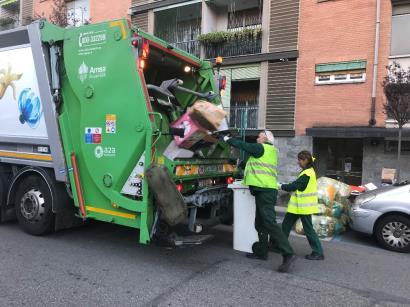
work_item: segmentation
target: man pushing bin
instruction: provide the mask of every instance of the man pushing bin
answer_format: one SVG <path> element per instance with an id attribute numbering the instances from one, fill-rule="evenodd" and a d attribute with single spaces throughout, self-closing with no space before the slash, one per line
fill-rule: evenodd
<path id="1" fill-rule="evenodd" d="M 268 131 L 263 131 L 259 135 L 255 143 L 247 143 L 224 135 L 223 140 L 232 146 L 244 151 L 249 154 L 249 158 L 246 164 L 244 175 L 244 184 L 249 186 L 250 192 L 255 198 L 256 207 L 255 222 L 255 228 L 258 233 L 259 241 L 254 243 L 252 247 L 253 252 L 246 255 L 248 258 L 255 259 L 267 260 L 268 256 L 268 240 L 269 236 L 283 256 L 283 262 L 278 269 L 279 272 L 288 272 L 296 259 L 294 252 L 281 228 L 276 222 L 276 218 L 275 207 L 278 193 L 277 172 L 278 157 L 277 156 L 277 150 L 273 145 L 274 138 L 272 132 Z"/>

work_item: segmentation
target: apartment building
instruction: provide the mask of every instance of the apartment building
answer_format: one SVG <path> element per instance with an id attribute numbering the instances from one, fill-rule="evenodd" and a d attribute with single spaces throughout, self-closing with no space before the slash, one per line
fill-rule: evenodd
<path id="1" fill-rule="evenodd" d="M 381 84 L 386 74 L 386 66 L 394 61 L 398 61 L 404 65 L 410 65 L 410 0 L 404 0 L 221 0 L 119 0 L 114 2 L 106 0 L 77 0 L 66 2 L 75 25 L 89 21 L 93 23 L 109 19 L 126 17 L 131 19 L 134 25 L 169 42 L 175 46 L 212 61 L 220 55 L 224 60 L 220 72 L 227 77 L 227 85 L 223 95 L 223 105 L 229 113 L 231 127 L 241 128 L 250 138 L 266 127 L 274 132 L 280 153 L 282 180 L 288 180 L 298 173 L 295 158 L 298 151 L 305 149 L 313 150 L 318 159 L 319 173 L 355 184 L 371 181 L 379 181 L 382 167 L 395 167 L 395 153 L 398 146 L 394 121 L 386 117 L 383 111 L 384 97 Z M 49 16 L 53 0 L 0 0 L 0 16 L 13 15 L 20 23 L 31 14 Z M 410 176 L 410 134 L 407 129 L 404 133 L 402 177 Z"/>
<path id="2" fill-rule="evenodd" d="M 33 0 L 0 0 L 0 31 L 10 29 L 29 22 L 31 21 L 32 14 L 33 8 Z"/>
<path id="3" fill-rule="evenodd" d="M 299 1 L 295 0 L 267 1 L 257 0 L 238 0 L 234 1 L 222 0 L 205 1 L 199 0 L 190 1 L 172 0 L 150 2 L 138 0 L 133 0 L 130 14 L 135 25 L 170 42 L 176 46 L 203 58 L 212 60 L 218 56 L 223 57 L 224 61 L 220 73 L 227 77 L 227 87 L 223 94 L 224 106 L 230 111 L 232 127 L 246 127 L 249 133 L 267 127 L 282 135 L 294 135 L 295 90 L 297 51 Z M 283 82 L 285 76 L 289 82 Z M 242 118 L 245 113 L 246 119 Z"/>
<path id="4" fill-rule="evenodd" d="M 387 73 L 386 66 L 394 60 L 408 64 L 410 51 L 408 38 L 410 33 L 410 1 L 370 0 L 344 0 L 334 1 L 312 0 L 303 2 L 300 13 L 299 59 L 298 64 L 296 105 L 296 138 L 304 138 L 312 141 L 312 148 L 318 159 L 319 173 L 330 177 L 337 178 L 352 184 L 358 184 L 371 181 L 380 182 L 382 168 L 396 168 L 397 131 L 394 127 L 394 121 L 387 119 L 382 106 L 385 102 L 382 86 L 383 80 Z M 403 179 L 410 175 L 410 155 L 409 131 L 405 131 L 406 136 L 403 148 L 402 171 Z"/>

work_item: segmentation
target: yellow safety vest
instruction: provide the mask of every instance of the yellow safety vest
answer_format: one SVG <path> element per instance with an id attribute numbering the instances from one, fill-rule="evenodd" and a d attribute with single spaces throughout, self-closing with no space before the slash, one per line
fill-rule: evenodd
<path id="1" fill-rule="evenodd" d="M 301 177 L 302 175 L 306 175 L 310 177 L 308 184 L 306 188 L 303 192 L 298 190 L 292 193 L 288 206 L 288 213 L 291 213 L 301 215 L 308 215 L 315 214 L 319 213 L 318 203 L 316 174 L 313 168 L 309 168 L 301 172 L 298 177 Z"/>
<path id="2" fill-rule="evenodd" d="M 271 145 L 263 144 L 264 149 L 264 153 L 262 157 L 257 158 L 250 156 L 245 167 L 244 182 L 245 185 L 266 188 L 278 189 L 277 178 L 277 163 L 278 165 L 277 151 L 275 147 Z"/>

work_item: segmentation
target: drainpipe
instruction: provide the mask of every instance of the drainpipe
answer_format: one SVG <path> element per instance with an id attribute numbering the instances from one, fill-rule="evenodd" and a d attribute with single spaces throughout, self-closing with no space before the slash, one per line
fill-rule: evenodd
<path id="1" fill-rule="evenodd" d="M 379 47 L 380 35 L 380 12 L 381 0 L 376 0 L 377 3 L 376 8 L 376 21 L 375 42 L 374 53 L 373 76 L 372 85 L 371 108 L 371 112 L 370 116 L 369 125 L 372 126 L 376 125 L 376 115 L 375 117 L 376 109 L 376 100 L 378 72 Z"/>

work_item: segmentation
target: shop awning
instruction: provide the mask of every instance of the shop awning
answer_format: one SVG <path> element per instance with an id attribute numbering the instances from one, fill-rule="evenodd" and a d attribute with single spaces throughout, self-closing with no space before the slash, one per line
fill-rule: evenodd
<path id="1" fill-rule="evenodd" d="M 0 0 L 0 7 L 10 4 L 11 4 L 19 1 L 17 0 Z"/>
<path id="2" fill-rule="evenodd" d="M 318 138 L 396 138 L 398 135 L 398 128 L 368 127 L 314 127 L 306 129 L 306 134 L 313 137 Z M 406 138 L 410 137 L 410 129 L 406 127 L 403 131 L 403 137 Z"/>

